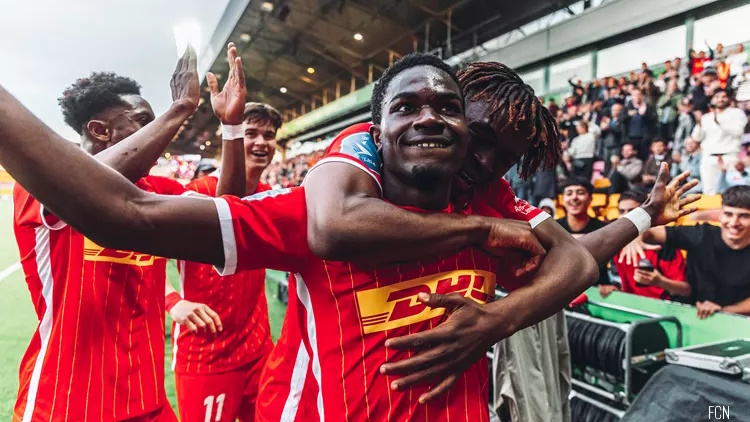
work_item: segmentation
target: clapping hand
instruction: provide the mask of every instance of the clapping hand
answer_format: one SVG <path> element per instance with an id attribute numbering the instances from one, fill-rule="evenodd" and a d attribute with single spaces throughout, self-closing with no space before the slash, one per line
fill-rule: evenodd
<path id="1" fill-rule="evenodd" d="M 228 125 L 238 125 L 242 123 L 247 91 L 246 88 L 245 77 L 241 60 L 233 43 L 229 43 L 227 49 L 227 58 L 230 68 L 228 78 L 221 92 L 218 91 L 219 86 L 217 78 L 213 73 L 208 72 L 206 76 L 207 84 L 211 94 L 211 102 L 214 113 L 221 122 Z"/>

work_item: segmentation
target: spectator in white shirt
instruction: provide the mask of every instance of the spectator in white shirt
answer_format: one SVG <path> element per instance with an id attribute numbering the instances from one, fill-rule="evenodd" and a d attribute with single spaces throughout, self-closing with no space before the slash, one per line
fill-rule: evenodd
<path id="1" fill-rule="evenodd" d="M 570 158 L 571 166 L 570 170 L 574 176 L 587 180 L 591 179 L 593 171 L 593 164 L 596 147 L 596 137 L 595 132 L 589 131 L 589 125 L 586 121 L 581 120 L 576 123 L 576 130 L 578 135 L 572 140 L 567 152 Z"/>
<path id="2" fill-rule="evenodd" d="M 730 100 L 726 91 L 722 89 L 717 89 L 712 98 L 713 112 L 703 115 L 698 115 L 696 126 L 693 131 L 692 136 L 695 140 L 701 142 L 703 153 L 701 164 L 701 177 L 704 194 L 711 195 L 718 193 L 718 184 L 721 173 L 718 162 L 719 155 L 728 168 L 734 167 L 741 145 L 741 139 L 748 120 L 744 112 L 738 108 L 730 107 Z"/>
<path id="3" fill-rule="evenodd" d="M 743 72 L 744 67 L 748 62 L 748 56 L 744 49 L 743 44 L 738 44 L 735 53 L 729 56 L 727 60 L 730 66 L 730 76 L 734 77 L 738 75 Z"/>

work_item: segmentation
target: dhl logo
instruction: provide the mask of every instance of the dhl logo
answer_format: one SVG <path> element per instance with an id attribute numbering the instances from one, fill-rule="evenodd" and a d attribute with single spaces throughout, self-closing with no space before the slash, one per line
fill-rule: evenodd
<path id="1" fill-rule="evenodd" d="M 430 308 L 418 301 L 417 297 L 419 293 L 432 293 L 447 294 L 458 293 L 479 303 L 486 303 L 494 294 L 496 279 L 495 273 L 478 270 L 458 270 L 418 278 L 378 288 L 356 292 L 362 326 L 364 333 L 372 333 L 396 328 L 427 320 L 445 314 L 445 308 Z"/>
<path id="2" fill-rule="evenodd" d="M 104 248 L 96 244 L 87 238 L 84 239 L 84 261 L 106 262 L 137 266 L 141 267 L 153 265 L 155 258 L 151 255 L 128 251 L 109 249 Z"/>

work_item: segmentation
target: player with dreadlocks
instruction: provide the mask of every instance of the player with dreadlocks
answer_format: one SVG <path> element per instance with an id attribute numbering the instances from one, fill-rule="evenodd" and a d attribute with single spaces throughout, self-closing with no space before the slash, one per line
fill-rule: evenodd
<path id="1" fill-rule="evenodd" d="M 543 166 L 551 167 L 560 159 L 561 147 L 554 119 L 516 72 L 500 63 L 475 63 L 457 73 L 466 100 L 465 115 L 472 137 L 464 166 L 454 181 L 454 202 L 479 215 L 515 219 L 514 223 L 529 224 L 547 252 L 541 265 L 531 277 L 515 277 L 536 269 L 535 260 L 512 253 L 506 263 L 518 271 L 499 276 L 498 283 L 513 291 L 501 302 L 506 305 L 501 315 L 494 315 L 494 324 L 476 324 L 489 318 L 479 307 L 462 297 L 450 297 L 434 294 L 420 300 L 432 307 L 445 307 L 456 310 L 445 324 L 430 331 L 387 341 L 386 346 L 393 349 L 419 351 L 409 359 L 382 366 L 385 373 L 405 376 L 394 383 L 394 388 L 402 389 L 430 380 L 437 384 L 422 398 L 427 401 L 448 390 L 455 380 L 495 342 L 553 314 L 586 288 L 575 275 L 579 262 L 564 259 L 583 245 L 598 263 L 603 263 L 638 236 L 639 230 L 650 223 L 665 224 L 694 209 L 679 209 L 693 200 L 679 202 L 685 174 L 666 185 L 667 170 L 662 167 L 659 180 L 650 198 L 630 220 L 622 219 L 575 241 L 556 223 L 524 201 L 518 199 L 502 176 L 515 164 L 521 162 L 521 175 L 527 178 Z M 471 238 L 482 227 L 470 218 L 449 218 L 445 215 L 416 215 L 408 213 L 380 200 L 379 153 L 370 136 L 371 124 L 360 124 L 347 129 L 334 140 L 323 159 L 310 171 L 304 182 L 308 216 L 308 241 L 316 255 L 333 260 L 372 261 L 417 259 L 476 242 Z M 498 244 L 523 250 L 524 246 L 500 235 Z M 373 109 L 402 105 L 382 104 L 382 98 L 373 92 Z M 540 308 L 528 303 L 545 303 Z M 408 108 L 405 112 L 423 112 Z"/>

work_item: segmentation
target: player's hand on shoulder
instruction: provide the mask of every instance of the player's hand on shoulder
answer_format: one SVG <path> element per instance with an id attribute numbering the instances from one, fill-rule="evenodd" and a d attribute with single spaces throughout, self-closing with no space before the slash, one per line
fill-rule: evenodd
<path id="1" fill-rule="evenodd" d="M 491 255 L 502 258 L 506 261 L 505 265 L 510 265 L 512 274 L 517 277 L 527 274 L 537 269 L 546 251 L 537 238 L 528 222 L 517 220 L 491 218 L 490 223 L 490 231 L 487 239 L 483 246 L 484 250 Z"/>
<path id="2" fill-rule="evenodd" d="M 192 302 L 184 299 L 176 303 L 169 312 L 170 316 L 179 324 L 187 328 L 192 332 L 197 333 L 208 333 L 215 334 L 222 331 L 223 327 L 220 318 L 217 313 L 205 304 Z"/>

